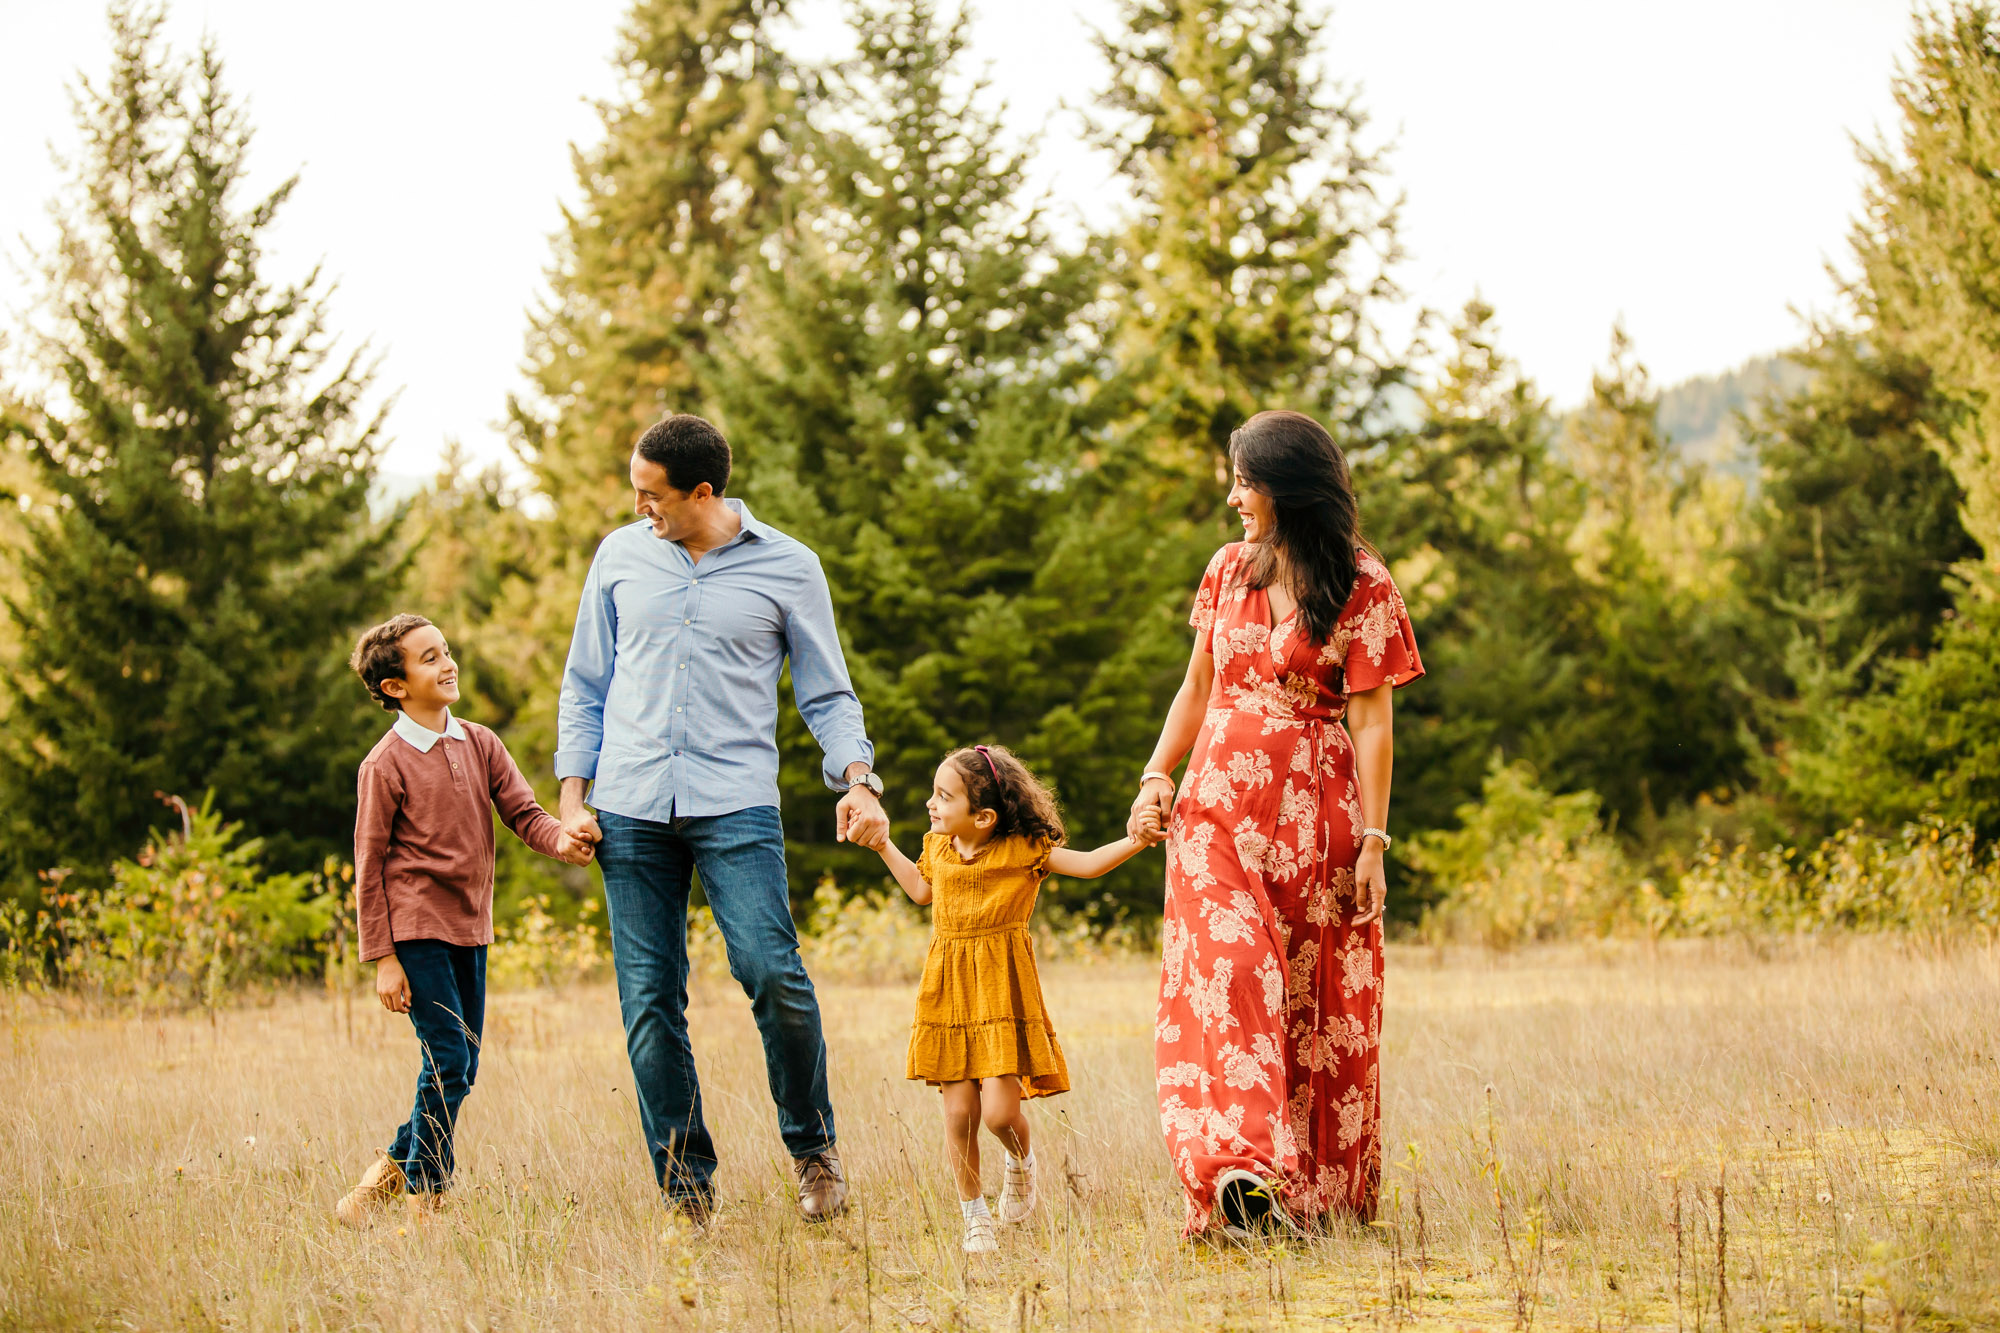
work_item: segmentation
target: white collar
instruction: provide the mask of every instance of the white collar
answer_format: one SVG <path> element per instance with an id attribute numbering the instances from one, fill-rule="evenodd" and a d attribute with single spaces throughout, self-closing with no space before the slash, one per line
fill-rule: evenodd
<path id="1" fill-rule="evenodd" d="M 445 727 L 442 733 L 434 732 L 410 718 L 407 713 L 399 711 L 391 730 L 421 753 L 428 753 L 441 736 L 462 742 L 466 739 L 464 729 L 457 719 L 447 710 Z"/>

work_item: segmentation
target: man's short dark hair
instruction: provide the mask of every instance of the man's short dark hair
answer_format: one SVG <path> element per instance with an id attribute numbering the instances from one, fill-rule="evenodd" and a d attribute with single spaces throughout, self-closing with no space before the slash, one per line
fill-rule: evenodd
<path id="1" fill-rule="evenodd" d="M 719 429 L 706 420 L 691 414 L 677 413 L 668 416 L 648 428 L 637 441 L 636 451 L 641 457 L 663 468 L 667 472 L 668 484 L 675 490 L 688 494 L 706 481 L 717 496 L 724 492 L 731 472 L 731 449 Z"/>
<path id="2" fill-rule="evenodd" d="M 400 712 L 402 703 L 382 690 L 383 683 L 390 679 L 406 679 L 401 640 L 414 630 L 433 624 L 421 615 L 403 613 L 370 628 L 362 633 L 350 659 L 350 665 L 379 704 L 389 711 Z"/>

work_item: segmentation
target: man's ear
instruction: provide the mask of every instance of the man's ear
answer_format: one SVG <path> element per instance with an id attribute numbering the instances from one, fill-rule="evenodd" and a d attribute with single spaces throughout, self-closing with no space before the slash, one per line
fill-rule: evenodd
<path id="1" fill-rule="evenodd" d="M 706 482 L 701 482 L 689 493 L 690 501 L 700 502 L 713 497 L 715 493 L 712 485 Z"/>

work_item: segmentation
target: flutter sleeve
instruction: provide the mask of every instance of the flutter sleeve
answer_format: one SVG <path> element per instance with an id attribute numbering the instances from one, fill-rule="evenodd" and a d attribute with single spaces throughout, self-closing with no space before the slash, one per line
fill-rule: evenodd
<path id="1" fill-rule="evenodd" d="M 1237 547 L 1232 544 L 1217 551 L 1209 563 L 1199 586 L 1189 618 L 1190 625 L 1196 630 L 1196 651 L 1207 653 L 1213 652 L 1213 630 L 1229 574 L 1235 563 Z"/>
<path id="2" fill-rule="evenodd" d="M 927 884 L 935 885 L 939 854 L 945 835 L 933 833 L 925 833 L 919 856 L 916 863 L 919 873 Z"/>
<path id="3" fill-rule="evenodd" d="M 1349 695 L 1367 691 L 1385 683 L 1398 688 L 1425 674 L 1406 605 L 1387 568 L 1371 554 L 1362 554 L 1356 586 L 1341 619 L 1335 638 L 1346 636 L 1344 663 L 1345 690 Z"/>

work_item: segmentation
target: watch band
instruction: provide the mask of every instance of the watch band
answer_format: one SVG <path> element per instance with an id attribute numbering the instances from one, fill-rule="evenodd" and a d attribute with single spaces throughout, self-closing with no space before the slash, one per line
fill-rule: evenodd
<path id="1" fill-rule="evenodd" d="M 1376 827 L 1367 827 L 1362 830 L 1361 835 L 1362 839 L 1372 836 L 1379 838 L 1385 851 L 1392 845 L 1392 839 L 1386 831 Z"/>

